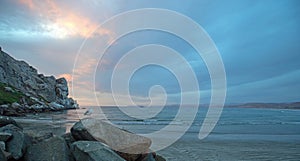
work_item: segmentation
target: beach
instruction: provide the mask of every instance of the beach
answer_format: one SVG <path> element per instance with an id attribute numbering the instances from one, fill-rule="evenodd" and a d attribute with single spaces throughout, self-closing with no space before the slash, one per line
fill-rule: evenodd
<path id="1" fill-rule="evenodd" d="M 299 160 L 300 156 L 299 152 L 300 146 L 300 110 L 262 109 L 225 108 L 217 125 L 209 136 L 203 140 L 199 140 L 197 136 L 203 119 L 205 114 L 205 109 L 200 109 L 194 122 L 184 136 L 168 147 L 157 152 L 167 159 L 172 161 L 193 160 L 281 160 Z M 71 126 L 82 117 L 89 107 L 81 109 L 77 110 L 60 111 L 48 113 L 32 114 L 25 117 L 15 117 L 14 119 L 24 127 L 24 131 L 30 133 L 45 133 L 50 132 L 57 136 L 68 132 Z M 105 107 L 102 114 L 94 112 L 94 114 L 85 117 L 102 117 L 104 115 L 117 126 L 124 129 L 137 133 L 149 133 L 153 131 L 158 130 L 167 125 L 176 112 L 176 108 L 167 108 L 154 118 L 146 120 L 137 120 L 124 115 L 115 107 Z"/>
<path id="2" fill-rule="evenodd" d="M 178 141 L 174 144 L 168 148 L 161 151 L 160 153 L 168 159 L 177 161 L 190 160 L 220 160 L 224 161 L 247 160 L 299 160 L 300 156 L 299 152 L 300 144 L 295 142 L 284 142 L 262 141 L 231 141 L 227 140 L 223 141 L 219 140 L 215 141 L 197 141 L 199 140 L 188 141 L 183 139 Z"/>

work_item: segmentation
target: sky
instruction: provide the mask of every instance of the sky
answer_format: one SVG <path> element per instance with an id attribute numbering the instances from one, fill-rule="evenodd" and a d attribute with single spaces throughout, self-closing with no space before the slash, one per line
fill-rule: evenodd
<path id="1" fill-rule="evenodd" d="M 0 5 L 0 45 L 2 49 L 17 59 L 24 60 L 38 69 L 39 73 L 60 77 L 64 77 L 69 81 L 70 95 L 76 98 L 80 105 L 114 105 L 111 87 L 112 72 L 117 62 L 129 51 L 137 47 L 149 44 L 160 44 L 173 49 L 182 55 L 195 72 L 200 89 L 196 91 L 192 90 L 182 95 L 200 91 L 200 103 L 209 103 L 211 96 L 211 80 L 206 65 L 193 47 L 180 37 L 166 32 L 151 30 L 138 31 L 126 35 L 117 40 L 113 39 L 117 31 L 122 29 L 125 23 L 133 23 L 125 20 L 119 23 L 112 24 L 111 28 L 102 28 L 98 26 L 107 21 L 112 17 L 124 12 L 136 9 L 149 8 L 158 8 L 172 10 L 188 17 L 197 23 L 206 31 L 217 47 L 223 62 L 226 74 L 227 86 L 226 103 L 267 102 L 291 102 L 300 101 L 300 21 L 300 2 L 296 0 L 275 1 L 271 0 L 230 0 L 226 1 L 204 0 L 179 1 L 173 0 L 160 1 L 156 0 L 147 1 L 133 0 L 129 1 L 113 0 L 93 0 L 89 1 L 53 0 L 38 1 L 32 0 L 1 0 Z M 131 78 L 128 88 L 133 101 L 141 105 L 150 103 L 149 93 L 154 85 L 162 85 L 167 95 L 167 104 L 178 104 L 181 96 L 180 83 L 174 74 L 167 69 L 157 65 L 148 65 L 137 70 Z M 173 64 L 174 69 L 184 74 L 188 69 L 180 64 L 176 64 L 176 58 L 170 57 L 162 61 L 168 64 Z M 107 44 L 111 44 L 101 60 L 89 56 L 89 52 L 93 53 Z M 165 98 L 159 93 L 154 93 L 153 97 L 158 105 L 164 102 Z M 130 65 L 142 60 L 133 59 L 124 64 L 122 70 L 126 71 Z M 117 93 L 118 97 L 125 106 L 129 102 L 122 92 Z M 95 47 L 87 48 L 82 54 L 80 49 L 86 40 Z M 126 83 L 122 76 L 118 80 L 119 84 Z M 145 23 L 147 19 L 141 19 L 135 23 Z M 178 23 L 178 29 L 186 24 Z M 193 34 L 193 30 L 185 32 Z M 94 99 L 96 94 L 98 101 Z"/>

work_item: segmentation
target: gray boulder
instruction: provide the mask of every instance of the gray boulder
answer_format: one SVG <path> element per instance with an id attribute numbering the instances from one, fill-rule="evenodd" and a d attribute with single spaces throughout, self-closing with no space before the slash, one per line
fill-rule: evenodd
<path id="1" fill-rule="evenodd" d="M 24 156 L 24 161 L 69 161 L 70 156 L 70 152 L 68 147 L 67 147 L 66 143 L 63 138 L 59 137 L 53 137 L 49 139 L 39 143 L 31 145 L 27 148 L 27 151 L 25 155 Z"/>
<path id="2" fill-rule="evenodd" d="M 9 117 L 5 116 L 0 116 L 0 127 L 7 126 L 5 125 L 12 124 L 22 129 L 22 127 L 13 119 Z"/>
<path id="3" fill-rule="evenodd" d="M 155 161 L 166 161 L 166 159 L 159 155 L 155 155 L 154 159 L 155 157 Z"/>
<path id="4" fill-rule="evenodd" d="M 17 160 L 21 158 L 25 152 L 26 151 L 26 147 L 29 143 L 29 137 L 23 133 L 21 129 L 15 126 L 15 125 L 10 124 L 0 128 L 0 132 L 5 132 L 10 133 L 12 134 L 12 138 L 8 141 L 7 140 L 6 147 L 6 151 L 10 153 L 11 153 L 12 157 Z"/>
<path id="5" fill-rule="evenodd" d="M 156 161 L 153 154 L 151 153 L 150 153 L 146 155 L 141 161 Z"/>
<path id="6" fill-rule="evenodd" d="M 10 133 L 4 132 L 0 132 L 0 141 L 4 141 L 5 142 L 11 138 L 12 134 Z"/>
<path id="7" fill-rule="evenodd" d="M 39 132 L 33 132 L 35 133 L 30 132 L 28 135 L 30 136 L 31 140 L 32 143 L 35 144 L 51 138 L 54 136 L 52 132 L 45 131 L 41 131 Z"/>
<path id="8" fill-rule="evenodd" d="M 4 141 L 0 141 L 0 150 L 6 150 L 6 146 Z"/>
<path id="9" fill-rule="evenodd" d="M 0 150 L 0 161 L 7 161 L 7 158 L 4 151 L 2 150 Z"/>
<path id="10" fill-rule="evenodd" d="M 64 138 L 64 139 L 66 142 L 69 148 L 72 146 L 70 145 L 76 141 L 73 137 L 71 133 L 67 133 L 63 135 L 60 137 Z"/>
<path id="11" fill-rule="evenodd" d="M 114 150 L 119 152 L 131 154 L 143 154 L 148 153 L 149 148 L 151 144 L 151 140 L 148 138 L 128 132 L 118 128 L 110 124 L 100 120 L 89 118 L 88 119 L 84 119 L 78 122 L 72 127 L 71 132 L 74 138 L 78 140 L 92 140 L 90 141 L 96 140 L 101 142 L 107 145 Z"/>
<path id="12" fill-rule="evenodd" d="M 74 142 L 71 146 L 71 151 L 76 161 L 125 161 L 124 159 L 119 156 L 113 151 L 106 146 L 99 142 L 93 141 L 76 141 L 78 142 Z"/>
<path id="13" fill-rule="evenodd" d="M 97 141 L 90 133 L 87 128 L 87 127 L 82 124 L 82 121 L 78 121 L 80 122 L 76 122 L 71 129 L 71 133 L 72 137 L 76 140 L 82 140 L 93 141 Z"/>

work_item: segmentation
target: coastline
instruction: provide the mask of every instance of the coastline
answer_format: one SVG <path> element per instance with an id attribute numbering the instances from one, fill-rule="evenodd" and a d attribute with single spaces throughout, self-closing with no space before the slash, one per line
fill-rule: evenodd
<path id="1" fill-rule="evenodd" d="M 299 123 L 298 110 L 259 109 L 235 108 L 226 108 L 217 126 L 209 136 L 203 140 L 199 140 L 197 136 L 200 126 L 198 123 L 191 127 L 183 137 L 167 148 L 157 152 L 168 160 L 174 161 L 189 160 L 279 160 L 296 160 L 300 157 L 298 151 L 300 144 L 300 138 Z M 77 122 L 88 108 L 80 110 L 71 110 L 56 112 L 33 114 L 26 117 L 15 117 L 15 119 L 25 127 L 24 130 L 30 133 L 35 133 L 38 129 L 40 133 L 48 131 L 52 132 L 57 135 L 68 132 L 75 122 Z M 116 108 L 109 107 L 104 109 L 107 116 L 118 126 L 135 133 L 151 132 L 151 129 L 156 130 L 162 126 L 166 126 L 167 122 L 161 122 L 158 120 L 149 123 L 141 120 L 130 120 L 123 118 L 116 112 Z M 100 117 L 100 115 L 95 115 L 95 117 Z M 294 117 L 285 117 L 292 115 Z M 85 116 L 89 118 L 94 116 Z M 113 117 L 109 117 L 111 113 Z"/>
<path id="2" fill-rule="evenodd" d="M 18 160 L 27 161 L 38 160 L 51 161 L 55 160 L 60 161 L 91 160 L 98 161 L 108 161 L 112 160 L 119 161 L 166 161 L 163 157 L 150 150 L 151 140 L 148 138 L 118 128 L 103 121 L 91 118 L 83 119 L 79 121 L 72 121 L 71 129 L 66 130 L 66 127 L 62 126 L 56 126 L 49 121 L 41 122 L 37 120 L 29 123 L 23 120 L 15 120 L 12 118 L 4 116 L 0 116 L 0 141 L 1 145 L 0 150 L 0 161 Z"/>

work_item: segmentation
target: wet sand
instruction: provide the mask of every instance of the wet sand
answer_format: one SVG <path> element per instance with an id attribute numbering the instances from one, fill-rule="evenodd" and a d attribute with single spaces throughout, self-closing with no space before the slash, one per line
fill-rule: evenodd
<path id="1" fill-rule="evenodd" d="M 171 146 L 159 152 L 164 157 L 171 161 L 197 161 L 208 160 L 214 161 L 218 160 L 223 161 L 236 161 L 240 160 L 247 161 L 245 160 L 254 161 L 259 161 L 270 160 L 274 161 L 276 160 L 295 161 L 300 160 L 300 143 L 286 142 L 287 143 L 280 142 L 258 141 L 220 141 L 221 140 L 215 141 L 185 140 L 181 139 L 175 143 Z"/>

